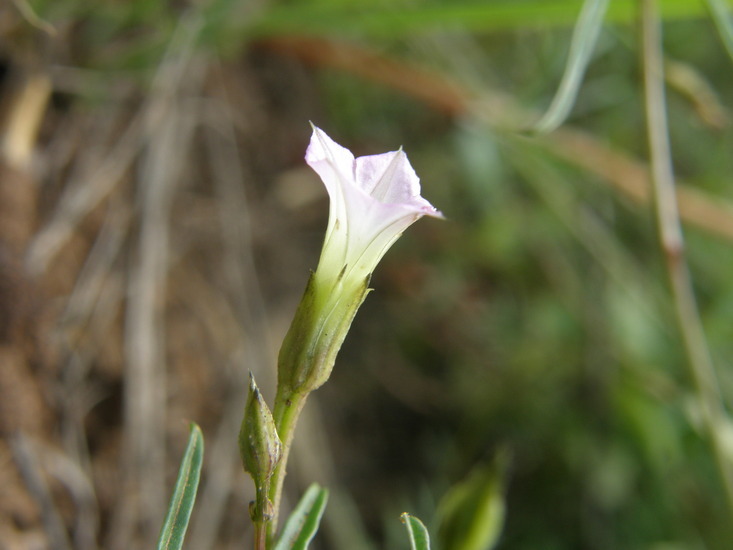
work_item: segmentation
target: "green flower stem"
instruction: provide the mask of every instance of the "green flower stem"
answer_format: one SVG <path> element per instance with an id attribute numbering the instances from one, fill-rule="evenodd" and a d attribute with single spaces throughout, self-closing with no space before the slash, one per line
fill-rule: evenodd
<path id="1" fill-rule="evenodd" d="M 267 534 L 268 526 L 269 522 L 254 522 L 255 532 L 255 539 L 254 550 L 266 550 L 267 546 Z"/>
<path id="2" fill-rule="evenodd" d="M 282 444 L 282 452 L 269 480 L 270 485 L 268 495 L 272 513 L 267 528 L 267 541 L 270 546 L 277 528 L 282 489 L 287 463 L 297 421 L 308 395 L 323 384 L 329 377 L 336 357 L 359 307 L 368 293 L 369 277 L 350 279 L 344 276 L 346 272 L 345 266 L 329 277 L 316 272 L 311 276 L 290 328 L 284 340 L 278 359 L 278 385 L 272 414 L 276 431 Z"/>
<path id="3" fill-rule="evenodd" d="M 270 513 L 271 508 L 269 499 L 269 495 L 271 484 L 266 482 L 265 486 L 256 488 L 256 501 L 250 505 L 250 517 L 253 523 L 255 532 L 254 535 L 254 550 L 266 550 L 269 527 L 271 523 L 272 517 Z"/>
<path id="4" fill-rule="evenodd" d="M 277 529 L 278 519 L 283 483 L 286 472 L 286 467 L 295 431 L 296 424 L 307 398 L 307 393 L 284 391 L 279 387 L 276 395 L 273 415 L 278 433 L 282 442 L 282 452 L 280 460 L 270 479 L 269 499 L 272 503 L 273 515 L 267 526 L 267 538 L 271 546 L 273 536 Z"/>

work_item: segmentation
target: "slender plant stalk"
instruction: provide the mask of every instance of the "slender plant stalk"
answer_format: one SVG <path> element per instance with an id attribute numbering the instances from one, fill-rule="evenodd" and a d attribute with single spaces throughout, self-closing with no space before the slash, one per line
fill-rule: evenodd
<path id="1" fill-rule="evenodd" d="M 256 501 L 250 504 L 250 515 L 252 519 L 254 527 L 254 550 L 267 550 L 268 546 L 268 535 L 271 516 L 262 513 L 263 510 L 269 512 L 270 508 L 266 505 L 269 503 L 269 484 L 265 487 L 257 488 Z M 261 512 L 253 514 L 253 508 Z"/>
<path id="2" fill-rule="evenodd" d="M 255 527 L 254 550 L 266 550 L 267 546 L 267 522 L 256 522 Z"/>
<path id="3" fill-rule="evenodd" d="M 279 387 L 278 389 L 273 410 L 273 416 L 278 434 L 282 443 L 282 452 L 280 460 L 270 479 L 269 499 L 272 503 L 273 515 L 271 519 L 267 524 L 267 540 L 271 543 L 277 528 L 283 484 L 286 472 L 286 467 L 298 418 L 306 401 L 307 394 L 297 393 L 289 393 L 285 396 Z"/>
<path id="4" fill-rule="evenodd" d="M 730 510 L 733 515 L 733 473 L 723 439 L 723 430 L 726 414 L 714 367 L 706 341 L 692 285 L 691 277 L 684 250 L 684 243 L 678 211 L 666 112 L 660 15 L 657 0 L 641 0 L 641 23 L 645 105 L 657 223 L 679 327 L 687 357 L 688 368 L 701 409 L 704 428 L 710 441 Z"/>

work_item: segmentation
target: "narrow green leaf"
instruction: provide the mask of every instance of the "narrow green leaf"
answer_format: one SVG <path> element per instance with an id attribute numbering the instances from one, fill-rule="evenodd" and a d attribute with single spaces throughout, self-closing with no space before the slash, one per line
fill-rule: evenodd
<path id="1" fill-rule="evenodd" d="M 707 7 L 716 26 L 719 34 L 729 56 L 733 59 L 733 19 L 730 12 L 730 6 L 725 0 L 706 0 Z"/>
<path id="2" fill-rule="evenodd" d="M 584 75 L 602 27 L 604 18 L 609 4 L 609 0 L 586 0 L 580 14 L 572 36 L 567 64 L 558 90 L 550 106 L 545 114 L 533 128 L 535 132 L 546 133 L 557 128 L 567 117 L 575 102 Z"/>
<path id="3" fill-rule="evenodd" d="M 353 0 L 330 5 L 309 4 L 273 6 L 238 32 L 251 37 L 257 37 L 295 33 L 302 35 L 342 35 L 356 33 L 374 36 L 397 36 L 436 29 L 459 27 L 467 31 L 482 32 L 515 28 L 559 26 L 573 24 L 583 0 L 494 0 L 490 2 L 458 1 L 441 4 L 430 3 L 423 5 L 415 3 L 405 6 L 396 6 L 392 4 L 377 4 L 372 0 Z M 705 7 L 697 0 L 664 0 L 659 8 L 664 18 L 675 19 L 699 17 L 705 14 Z M 609 5 L 607 20 L 611 22 L 629 23 L 635 21 L 637 10 L 637 0 L 615 0 Z"/>
<path id="4" fill-rule="evenodd" d="M 401 514 L 401 521 L 405 524 L 409 537 L 411 550 L 430 550 L 430 543 L 428 530 L 419 519 L 406 513 Z"/>
<path id="5" fill-rule="evenodd" d="M 157 545 L 157 550 L 179 550 L 182 546 L 195 499 L 199 482 L 204 450 L 204 442 L 202 433 L 199 427 L 192 423 L 190 427 L 190 434 L 186 450 L 182 459 L 173 493 Z"/>
<path id="6" fill-rule="evenodd" d="M 312 484 L 305 493 L 298 504 L 289 517 L 286 522 L 281 535 L 273 550 L 306 550 L 318 529 L 328 498 L 328 490 L 323 488 L 316 484 Z"/>

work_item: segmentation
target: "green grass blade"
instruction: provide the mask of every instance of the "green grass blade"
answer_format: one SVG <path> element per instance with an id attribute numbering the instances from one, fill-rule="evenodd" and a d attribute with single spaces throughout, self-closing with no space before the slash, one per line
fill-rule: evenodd
<path id="1" fill-rule="evenodd" d="M 609 4 L 609 0 L 586 0 L 583 6 L 573 33 L 569 52 L 568 61 L 558 90 L 550 106 L 545 114 L 532 130 L 542 133 L 547 133 L 557 128 L 566 119 L 574 104 L 584 75 L 602 27 L 604 18 Z"/>
<path id="2" fill-rule="evenodd" d="M 723 0 L 706 0 L 707 7 L 716 26 L 719 34 L 726 50 L 729 56 L 733 59 L 733 19 L 730 12 L 730 5 Z"/>
<path id="3" fill-rule="evenodd" d="M 419 519 L 404 512 L 401 516 L 401 521 L 405 524 L 409 537 L 411 550 L 430 550 L 430 545 L 429 534 L 426 527 L 424 525 Z"/>
<path id="4" fill-rule="evenodd" d="M 330 35 L 339 36 L 357 34 L 380 37 L 399 36 L 411 33 L 450 28 L 459 28 L 466 31 L 481 32 L 531 27 L 543 28 L 573 24 L 582 5 L 582 0 L 495 0 L 491 2 L 459 1 L 441 4 L 399 6 L 389 5 L 377 5 L 367 0 L 359 1 L 355 0 L 341 5 L 314 5 L 310 4 L 277 6 L 262 12 L 261 16 L 237 31 L 251 38 L 273 35 L 293 34 L 300 35 Z M 700 17 L 705 14 L 705 6 L 698 0 L 665 0 L 660 7 L 662 16 L 669 19 Z M 613 0 L 608 7 L 607 21 L 617 23 L 633 23 L 637 15 L 637 0 Z M 729 5 L 728 0 L 718 0 Z"/>
<path id="5" fill-rule="evenodd" d="M 274 550 L 305 550 L 317 531 L 328 499 L 328 490 L 323 488 L 316 484 L 312 484 L 305 493 L 287 520 Z"/>
<path id="6" fill-rule="evenodd" d="M 173 493 L 159 539 L 157 547 L 158 550 L 179 550 L 182 546 L 195 500 L 200 477 L 204 450 L 204 442 L 202 433 L 199 427 L 192 423 L 190 427 L 190 434 L 186 450 L 182 459 Z"/>

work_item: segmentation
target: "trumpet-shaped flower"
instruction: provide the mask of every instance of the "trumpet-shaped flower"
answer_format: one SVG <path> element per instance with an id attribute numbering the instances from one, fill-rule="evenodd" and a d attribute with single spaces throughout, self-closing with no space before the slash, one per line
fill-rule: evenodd
<path id="1" fill-rule="evenodd" d="M 351 152 L 334 142 L 321 130 L 314 126 L 305 160 L 323 180 L 330 198 L 329 221 L 318 267 L 311 279 L 280 352 L 278 378 L 283 396 L 289 392 L 306 393 L 323 384 L 330 374 L 335 358 L 358 308 L 366 297 L 370 276 L 381 258 L 407 227 L 423 216 L 442 217 L 441 213 L 420 195 L 419 180 L 402 150 L 355 158 Z"/>
<path id="2" fill-rule="evenodd" d="M 407 227 L 423 216 L 443 217 L 428 201 L 421 197 L 419 179 L 402 150 L 355 158 L 351 152 L 333 141 L 321 130 L 314 126 L 310 144 L 306 153 L 306 162 L 318 173 L 325 185 L 330 198 L 329 220 L 317 275 L 327 278 L 340 275 L 346 280 L 357 279 L 362 280 L 370 275 L 382 257 Z"/>

